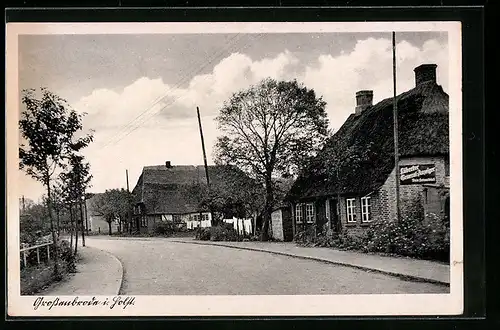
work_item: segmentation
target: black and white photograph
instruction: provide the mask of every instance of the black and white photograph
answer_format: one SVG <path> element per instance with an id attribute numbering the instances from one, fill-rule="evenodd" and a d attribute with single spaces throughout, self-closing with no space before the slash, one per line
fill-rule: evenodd
<path id="1" fill-rule="evenodd" d="M 8 274 L 9 314 L 29 316 L 93 316 L 328 315 L 459 315 L 463 308 L 462 228 L 461 73 L 460 23 L 453 22 L 336 23 L 7 23 L 7 118 Z"/>

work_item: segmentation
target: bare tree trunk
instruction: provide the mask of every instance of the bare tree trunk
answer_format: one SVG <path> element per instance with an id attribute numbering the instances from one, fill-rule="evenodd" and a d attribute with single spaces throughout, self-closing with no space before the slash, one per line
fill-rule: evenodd
<path id="1" fill-rule="evenodd" d="M 56 210 L 57 220 L 57 235 L 60 236 L 60 210 L 58 209 Z"/>
<path id="2" fill-rule="evenodd" d="M 239 223 L 239 219 L 237 216 L 236 221 L 237 222 L 236 225 L 237 235 L 238 239 L 240 238 Z"/>
<path id="3" fill-rule="evenodd" d="M 261 241 L 268 241 L 269 239 L 269 226 L 271 215 L 273 203 L 273 197 L 274 195 L 272 183 L 272 179 L 270 175 L 267 176 L 265 186 L 266 184 L 266 193 L 265 210 L 264 210 L 262 227 L 261 236 Z"/>
<path id="4" fill-rule="evenodd" d="M 112 234 L 112 228 L 111 221 L 108 221 L 108 225 L 109 233 L 110 237 Z"/>
<path id="5" fill-rule="evenodd" d="M 49 217 L 52 237 L 53 242 L 54 246 L 54 255 L 53 253 L 54 261 L 54 274 L 57 279 L 60 275 L 59 273 L 58 258 L 58 244 L 56 234 L 54 227 L 54 220 L 52 215 L 51 206 L 52 208 L 51 201 L 51 194 L 50 181 L 50 177 L 48 173 L 48 169 L 47 168 L 46 178 L 45 178 L 47 190 L 47 209 Z"/>
<path id="6" fill-rule="evenodd" d="M 80 219 L 79 223 L 81 228 L 82 236 L 82 246 L 85 247 L 85 237 L 84 222 L 83 206 L 81 200 L 79 204 L 80 212 Z"/>
<path id="7" fill-rule="evenodd" d="M 76 212 L 78 212 L 78 209 L 76 209 L 75 214 L 74 230 L 75 232 L 75 241 L 74 252 L 75 258 L 77 254 L 78 240 L 78 216 Z"/>
<path id="8" fill-rule="evenodd" d="M 70 234 L 70 248 L 72 251 L 73 247 L 73 209 L 71 203 L 69 207 L 70 217 L 70 226 L 69 230 Z"/>
<path id="9" fill-rule="evenodd" d="M 88 237 L 89 231 L 88 217 L 87 208 L 87 204 L 85 199 L 84 204 L 85 221 L 85 227 L 87 235 Z"/>

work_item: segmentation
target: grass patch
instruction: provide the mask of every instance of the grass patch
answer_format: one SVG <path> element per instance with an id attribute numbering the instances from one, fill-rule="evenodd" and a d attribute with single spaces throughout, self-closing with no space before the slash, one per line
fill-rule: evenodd
<path id="1" fill-rule="evenodd" d="M 36 266 L 26 267 L 21 270 L 20 277 L 21 295 L 32 295 L 36 294 L 50 285 L 59 281 L 65 278 L 70 274 L 70 270 L 66 262 L 62 261 L 58 261 L 60 276 L 56 277 L 54 274 L 54 270 L 55 262 L 51 260 L 50 262 L 41 264 Z"/>

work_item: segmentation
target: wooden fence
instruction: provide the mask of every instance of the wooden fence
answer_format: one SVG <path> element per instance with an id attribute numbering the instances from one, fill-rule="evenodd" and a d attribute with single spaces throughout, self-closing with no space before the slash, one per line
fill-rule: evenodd
<path id="1" fill-rule="evenodd" d="M 23 266 L 26 267 L 28 263 L 27 261 L 29 254 L 33 251 L 31 250 L 36 250 L 37 262 L 37 264 L 39 264 L 43 261 L 50 261 L 50 246 L 54 243 L 52 242 L 49 242 L 45 243 L 33 246 L 22 248 L 20 250 L 22 256 Z M 40 249 L 42 249 L 45 248 L 47 252 L 46 258 L 45 259 L 47 260 L 42 260 L 41 256 Z"/>

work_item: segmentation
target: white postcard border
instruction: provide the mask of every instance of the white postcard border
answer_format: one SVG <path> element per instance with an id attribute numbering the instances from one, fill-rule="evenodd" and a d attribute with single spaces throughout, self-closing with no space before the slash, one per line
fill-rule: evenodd
<path id="1" fill-rule="evenodd" d="M 457 315 L 463 312 L 463 261 L 462 154 L 462 98 L 461 91 L 462 71 L 461 26 L 460 22 L 408 22 L 276 23 L 265 22 L 261 23 L 8 23 L 6 27 L 6 109 L 7 198 L 8 298 L 8 315 L 13 316 L 299 316 L 410 315 Z M 20 296 L 19 242 L 18 177 L 18 110 L 19 105 L 18 76 L 18 36 L 22 34 L 101 34 L 182 33 L 261 33 L 364 32 L 389 32 L 447 31 L 449 46 L 450 146 L 451 269 L 450 294 L 347 295 L 267 296 L 135 296 L 134 304 L 125 308 L 100 305 L 76 307 L 33 308 L 38 296 Z M 114 297 L 86 296 L 77 299 L 94 299 L 102 301 Z M 57 297 L 67 300 L 76 299 L 72 297 Z M 45 301 L 57 298 L 45 296 Z"/>

